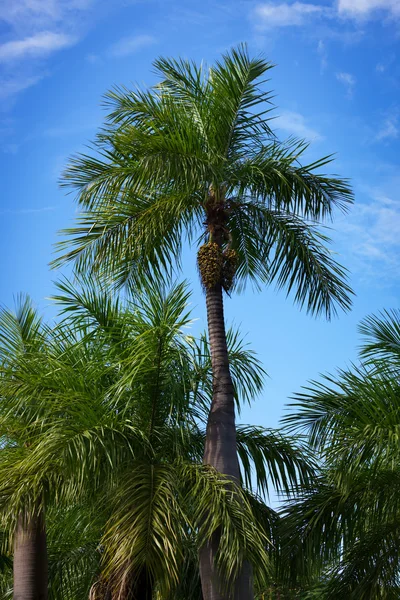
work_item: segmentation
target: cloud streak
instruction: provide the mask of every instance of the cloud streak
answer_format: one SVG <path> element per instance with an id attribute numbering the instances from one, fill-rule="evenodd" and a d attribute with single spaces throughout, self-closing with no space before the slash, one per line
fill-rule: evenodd
<path id="1" fill-rule="evenodd" d="M 257 4 L 253 11 L 253 19 L 258 29 L 269 29 L 283 27 L 296 27 L 314 24 L 316 20 L 326 19 L 339 21 L 348 20 L 365 20 L 372 17 L 379 12 L 383 12 L 395 18 L 400 17 L 400 0 L 337 0 L 333 0 L 329 6 L 323 5 L 317 2 L 312 3 L 299 1 L 291 2 L 268 2 Z"/>
<path id="2" fill-rule="evenodd" d="M 142 34 L 143 35 L 138 35 L 121 39 L 110 47 L 107 53 L 109 56 L 117 58 L 122 58 L 133 54 L 146 47 L 154 45 L 157 41 L 154 37 L 150 35 Z"/>
<path id="3" fill-rule="evenodd" d="M 348 257 L 352 271 L 358 274 L 361 279 L 387 285 L 397 281 L 400 274 L 400 203 L 394 199 L 393 195 L 387 192 L 382 188 L 365 189 L 369 197 L 367 202 L 360 202 L 356 203 L 349 214 L 336 222 L 335 229 L 341 245 L 345 248 L 345 253 Z M 397 188 L 397 182 L 393 181 L 393 187 Z"/>
<path id="4" fill-rule="evenodd" d="M 376 135 L 376 141 L 386 141 L 390 139 L 398 139 L 400 135 L 400 131 L 399 120 L 398 116 L 394 114 L 387 116 L 383 124 L 383 125 Z"/>
<path id="5" fill-rule="evenodd" d="M 44 31 L 24 39 L 11 41 L 0 45 L 0 63 L 2 63 L 29 58 L 45 57 L 56 51 L 75 44 L 76 39 L 72 36 L 61 33 L 56 33 L 49 31 Z"/>
<path id="6" fill-rule="evenodd" d="M 41 73 L 41 75 L 22 77 L 24 76 L 18 77 L 13 76 L 11 77 L 6 77 L 0 80 L 0 100 L 5 100 L 13 97 L 18 94 L 35 85 L 39 83 L 43 79 L 45 75 Z"/>
<path id="7" fill-rule="evenodd" d="M 283 130 L 292 135 L 309 140 L 318 141 L 323 139 L 323 136 L 317 131 L 307 124 L 305 117 L 299 113 L 292 111 L 282 111 L 278 117 L 274 120 L 275 126 Z"/>
<path id="8" fill-rule="evenodd" d="M 303 25 L 312 18 L 319 17 L 330 14 L 330 9 L 316 4 L 312 4 L 296 2 L 292 4 L 286 3 L 275 4 L 277 3 L 267 3 L 256 6 L 254 11 L 254 15 L 257 20 L 257 27 L 266 29 L 276 27 L 300 26 Z"/>
<path id="9" fill-rule="evenodd" d="M 83 13 L 86 12 L 95 5 L 96 0 L 0 0 L 0 20 L 8 24 L 18 36 L 34 33 L 38 31 L 56 28 L 69 28 L 77 24 Z"/>
<path id="10" fill-rule="evenodd" d="M 6 28 L 7 36 L 0 45 L 0 99 L 2 103 L 2 109 L 12 107 L 11 99 L 39 82 L 48 74 L 47 61 L 57 52 L 67 48 L 79 42 L 82 38 L 89 24 L 84 16 L 89 14 L 89 9 L 93 8 L 99 0 L 0 0 L 0 20 Z"/>
<path id="11" fill-rule="evenodd" d="M 351 98 L 353 97 L 354 89 L 356 84 L 356 80 L 354 76 L 352 74 L 345 72 L 339 72 L 337 73 L 336 74 L 336 79 L 345 86 L 345 87 L 347 91 L 347 95 L 350 99 Z"/>
<path id="12" fill-rule="evenodd" d="M 400 5 L 398 0 L 339 0 L 338 5 L 338 11 L 339 15 L 356 18 L 366 18 L 371 16 L 378 11 L 382 11 L 387 12 L 393 16 L 400 16 Z"/>

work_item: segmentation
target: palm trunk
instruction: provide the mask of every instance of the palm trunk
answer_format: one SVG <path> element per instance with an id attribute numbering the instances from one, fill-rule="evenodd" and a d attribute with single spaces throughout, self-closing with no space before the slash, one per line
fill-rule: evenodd
<path id="1" fill-rule="evenodd" d="M 18 521 L 14 539 L 14 562 L 13 567 L 14 581 L 13 600 L 47 600 L 48 596 L 47 588 L 48 586 L 48 569 L 46 535 L 43 512 L 39 511 L 35 514 L 31 515 L 20 515 Z"/>
<path id="2" fill-rule="evenodd" d="M 240 473 L 237 453 L 234 396 L 233 384 L 230 371 L 224 317 L 222 288 L 220 283 L 213 287 L 206 290 L 207 315 L 213 379 L 213 394 L 211 407 L 208 419 L 205 448 L 203 463 L 213 466 L 217 470 L 239 482 Z M 218 548 L 218 535 L 214 537 L 200 552 L 200 573 L 204 600 L 253 600 L 254 596 L 253 589 L 251 568 L 249 564 L 245 564 L 230 596 L 222 592 L 220 581 L 215 564 L 215 558 Z"/>

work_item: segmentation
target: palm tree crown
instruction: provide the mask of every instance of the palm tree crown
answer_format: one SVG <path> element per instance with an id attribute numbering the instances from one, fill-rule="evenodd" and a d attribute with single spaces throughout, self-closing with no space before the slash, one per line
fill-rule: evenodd
<path id="1" fill-rule="evenodd" d="M 105 128 L 98 134 L 93 146 L 93 155 L 79 155 L 72 159 L 62 182 L 78 191 L 78 201 L 83 210 L 76 227 L 66 230 L 67 238 L 59 248 L 68 250 L 54 261 L 56 265 L 68 260 L 76 260 L 77 268 L 112 273 L 117 282 L 141 281 L 144 275 L 169 273 L 172 265 L 178 264 L 183 240 L 207 242 L 198 262 L 203 284 L 210 287 L 215 279 L 221 282 L 227 291 L 235 284 L 240 288 L 248 278 L 256 283 L 276 281 L 278 286 L 294 292 L 295 300 L 313 313 L 323 312 L 329 317 L 338 307 L 350 307 L 350 293 L 344 269 L 335 262 L 326 246 L 329 239 L 316 228 L 316 223 L 333 216 L 334 208 L 345 209 L 353 199 L 347 181 L 322 175 L 319 170 L 332 160 L 330 155 L 305 166 L 300 163 L 307 148 L 307 143 L 292 138 L 284 142 L 278 141 L 270 127 L 271 94 L 261 88 L 271 64 L 262 58 L 250 59 L 245 46 L 238 46 L 209 69 L 184 60 L 158 59 L 154 66 L 162 81 L 149 91 L 116 88 L 106 95 L 106 105 L 110 110 Z"/>

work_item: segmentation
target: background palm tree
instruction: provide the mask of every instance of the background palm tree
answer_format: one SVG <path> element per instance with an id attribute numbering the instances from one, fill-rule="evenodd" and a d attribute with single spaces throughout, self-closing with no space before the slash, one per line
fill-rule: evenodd
<path id="1" fill-rule="evenodd" d="M 94 600 L 108 592 L 117 598 L 176 598 L 198 582 L 198 569 L 191 559 L 202 540 L 220 528 L 224 531 L 220 561 L 228 584 L 231 574 L 239 569 L 243 558 L 250 557 L 260 566 L 254 573 L 260 584 L 268 579 L 268 547 L 273 515 L 250 490 L 255 466 L 255 492 L 267 492 L 270 475 L 275 489 L 289 489 L 308 480 L 312 473 L 312 464 L 297 445 L 276 432 L 242 426 L 238 432 L 238 450 L 242 465 L 241 477 L 246 487 L 239 496 L 228 489 L 225 478 L 201 464 L 210 392 L 210 354 L 205 336 L 197 342 L 184 331 L 190 324 L 186 286 L 176 286 L 168 293 L 158 288 L 148 288 L 140 297 L 114 298 L 92 280 L 79 288 L 65 280 L 58 285 L 57 300 L 65 316 L 53 329 L 42 327 L 41 342 L 29 355 L 17 353 L 14 340 L 18 338 L 21 320 L 4 310 L 1 333 L 8 344 L 2 355 L 1 401 L 1 434 L 5 442 L 0 453 L 0 502 L 5 525 L 13 532 L 15 508 L 26 511 L 39 496 L 46 511 L 49 547 L 50 598 L 78 600 L 89 593 Z M 246 399 L 261 389 L 263 372 L 254 354 L 244 346 L 236 332 L 228 335 L 234 377 L 235 395 Z M 18 587 L 19 565 L 23 564 L 14 553 L 15 581 Z M 25 301 L 25 312 L 36 315 L 31 306 Z M 41 556 L 37 547 L 34 560 Z"/>
<path id="2" fill-rule="evenodd" d="M 14 572 L 14 599 L 24 598 L 31 600 L 47 600 L 47 555 L 46 534 L 44 522 L 44 490 L 34 483 L 29 490 L 21 486 L 18 501 L 11 504 L 10 489 L 19 484 L 19 464 L 26 454 L 37 432 L 37 423 L 41 416 L 40 406 L 36 406 L 34 414 L 24 403 L 23 395 L 16 392 L 14 381 L 19 376 L 21 363 L 23 360 L 25 372 L 34 371 L 44 352 L 47 332 L 36 312 L 33 309 L 28 298 L 21 297 L 15 314 L 4 310 L 0 311 L 1 403 L 0 437 L 1 441 L 1 464 L 3 472 L 8 473 L 9 465 L 13 465 L 14 469 L 10 478 L 6 475 L 2 483 L 2 503 L 7 504 L 14 530 L 13 568 Z"/>
<path id="3" fill-rule="evenodd" d="M 223 310 L 223 289 L 228 292 L 252 279 L 256 284 L 273 282 L 293 293 L 295 301 L 314 314 L 324 313 L 329 317 L 339 307 L 349 309 L 350 293 L 344 272 L 326 247 L 328 240 L 316 227 L 316 223 L 332 216 L 335 207 L 344 209 L 353 197 L 345 180 L 323 176 L 318 170 L 331 161 L 330 156 L 306 165 L 300 164 L 308 144 L 293 139 L 280 143 L 269 126 L 270 93 L 261 88 L 271 64 L 262 58 L 250 59 L 245 46 L 240 46 L 225 55 L 209 69 L 184 60 L 159 59 L 154 64 L 162 81 L 149 91 L 116 88 L 105 97 L 110 110 L 106 126 L 95 139 L 93 155 L 77 155 L 64 174 L 64 182 L 78 192 L 78 201 L 83 210 L 77 226 L 66 231 L 68 238 L 60 247 L 68 250 L 54 264 L 74 259 L 79 270 L 105 273 L 120 284 L 127 282 L 141 284 L 143 277 L 167 275 L 178 264 L 183 239 L 197 240 L 199 273 L 205 291 L 213 377 L 213 396 L 208 420 L 204 461 L 235 481 L 239 481 L 234 408 L 234 390 L 230 371 Z M 214 564 L 220 541 L 217 536 L 209 540 L 200 555 L 203 591 L 206 600 L 227 598 L 222 590 Z M 235 597 L 244 600 L 253 596 L 250 565 L 244 565 L 244 571 L 237 577 Z"/>
<path id="4" fill-rule="evenodd" d="M 320 588 L 318 597 L 335 600 L 346 596 L 355 600 L 370 600 L 378 598 L 397 598 L 400 592 L 400 558 L 398 550 L 400 543 L 400 454 L 398 439 L 400 424 L 400 391 L 399 380 L 400 358 L 400 311 L 392 311 L 368 318 L 362 322 L 360 329 L 366 339 L 361 349 L 361 365 L 340 372 L 335 376 L 326 376 L 322 383 L 313 382 L 303 393 L 296 395 L 296 411 L 286 419 L 291 429 L 307 431 L 311 443 L 320 454 L 322 462 L 320 476 L 288 510 L 286 526 L 292 533 L 292 550 L 297 561 L 308 562 L 312 571 L 317 572 L 325 583 Z M 298 537 L 295 543 L 292 528 L 297 531 Z"/>

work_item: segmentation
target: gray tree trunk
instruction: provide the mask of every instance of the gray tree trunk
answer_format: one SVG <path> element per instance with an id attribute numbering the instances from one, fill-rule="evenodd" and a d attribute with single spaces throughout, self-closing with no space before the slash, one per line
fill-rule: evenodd
<path id="1" fill-rule="evenodd" d="M 212 466 L 220 472 L 239 482 L 240 474 L 237 453 L 234 396 L 233 384 L 230 371 L 224 317 L 222 288 L 219 284 L 206 291 L 207 315 L 213 379 L 213 394 L 211 407 L 208 419 L 203 463 Z M 253 600 L 254 596 L 251 565 L 245 564 L 240 575 L 235 583 L 233 592 L 231 596 L 221 591 L 221 584 L 215 564 L 215 558 L 218 548 L 218 536 L 215 536 L 200 552 L 200 573 L 204 600 Z"/>
<path id="2" fill-rule="evenodd" d="M 43 513 L 39 512 L 34 515 L 20 515 L 17 526 L 14 539 L 14 552 L 13 573 L 14 577 L 13 592 L 13 600 L 47 600 L 48 596 L 48 569 L 46 535 Z"/>

